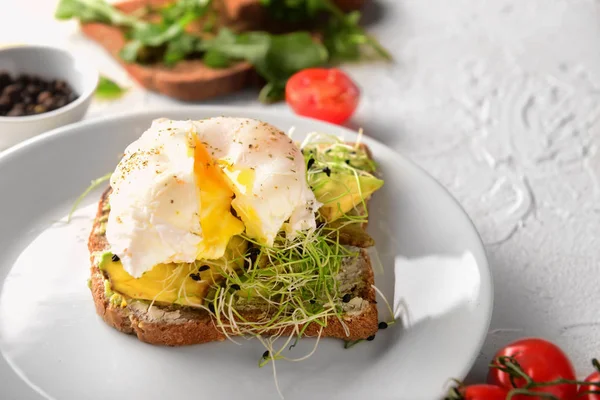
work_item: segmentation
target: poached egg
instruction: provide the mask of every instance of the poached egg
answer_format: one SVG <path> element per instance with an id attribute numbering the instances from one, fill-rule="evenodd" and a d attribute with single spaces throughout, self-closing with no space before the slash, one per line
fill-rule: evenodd
<path id="1" fill-rule="evenodd" d="M 285 230 L 287 237 L 293 237 L 297 232 L 315 228 L 315 214 L 320 206 L 307 183 L 304 159 L 300 150 L 288 136 L 272 125 L 252 119 L 220 117 L 195 121 L 155 120 L 147 131 L 137 140 L 128 146 L 122 159 L 111 177 L 110 213 L 106 229 L 106 236 L 113 253 L 119 256 L 125 269 L 132 277 L 138 277 L 158 264 L 171 263 L 190 263 L 200 259 L 216 259 L 222 257 L 231 238 L 242 233 L 264 245 L 270 246 L 279 232 Z"/>

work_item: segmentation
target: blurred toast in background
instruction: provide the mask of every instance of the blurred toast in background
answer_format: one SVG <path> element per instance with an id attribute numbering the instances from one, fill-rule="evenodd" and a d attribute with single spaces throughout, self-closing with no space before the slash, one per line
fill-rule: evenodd
<path id="1" fill-rule="evenodd" d="M 169 68 L 159 63 L 147 64 L 127 63 L 120 59 L 119 52 L 127 42 L 122 30 L 114 26 L 94 22 L 82 24 L 82 30 L 85 35 L 99 44 L 120 62 L 132 78 L 145 88 L 179 100 L 188 101 L 199 101 L 232 93 L 259 83 L 260 79 L 250 63 L 244 62 L 236 63 L 226 68 L 216 69 L 208 67 L 200 60 L 184 60 Z M 266 30 L 269 23 L 265 8 L 260 4 L 260 0 L 221 0 L 214 2 L 218 17 L 217 25 L 228 27 L 237 32 L 251 30 Z M 172 0 L 128 0 L 114 5 L 122 11 L 130 14 L 148 7 L 159 7 L 172 2 Z M 366 0 L 335 0 L 334 2 L 344 11 L 356 10 L 363 6 Z M 189 27 L 201 33 L 202 21 Z M 151 21 L 153 16 L 151 14 L 146 17 Z"/>

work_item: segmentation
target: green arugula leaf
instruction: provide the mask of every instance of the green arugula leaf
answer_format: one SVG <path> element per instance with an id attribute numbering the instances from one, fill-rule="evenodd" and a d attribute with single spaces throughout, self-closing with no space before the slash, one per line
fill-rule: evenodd
<path id="1" fill-rule="evenodd" d="M 360 17 L 360 13 L 355 12 L 347 14 L 341 19 L 332 19 L 326 26 L 324 30 L 324 43 L 334 60 L 355 60 L 360 58 L 360 46 L 366 43 L 366 37 L 364 33 L 356 30 L 356 24 L 355 20 Z"/>
<path id="2" fill-rule="evenodd" d="M 124 61 L 128 63 L 134 63 L 138 59 L 138 55 L 143 47 L 143 43 L 138 40 L 132 40 L 125 44 L 123 48 L 119 51 L 119 57 Z"/>
<path id="3" fill-rule="evenodd" d="M 148 24 L 138 28 L 134 28 L 131 32 L 131 38 L 134 40 L 138 40 L 146 46 L 155 47 L 161 46 L 174 39 L 182 35 L 186 26 L 198 17 L 192 13 L 187 13 L 176 22 L 170 25 L 158 24 Z"/>
<path id="4" fill-rule="evenodd" d="M 169 4 L 161 9 L 160 12 L 162 19 L 161 23 L 165 25 L 170 25 L 176 23 L 181 19 L 191 14 L 195 15 L 199 18 L 205 14 L 209 8 L 210 0 L 179 0 Z"/>
<path id="5" fill-rule="evenodd" d="M 228 57 L 235 60 L 245 60 L 252 63 L 265 57 L 269 49 L 271 41 L 271 35 L 264 32 L 255 32 L 243 33 L 238 35 L 226 28 L 222 28 L 217 36 L 210 40 L 206 40 L 200 45 L 199 50 L 208 52 L 215 50 Z"/>
<path id="6" fill-rule="evenodd" d="M 197 51 L 198 44 L 200 43 L 200 38 L 196 36 L 188 34 L 184 32 L 168 42 L 163 58 L 163 62 L 168 66 L 172 66 L 183 59 L 187 56 Z"/>
<path id="7" fill-rule="evenodd" d="M 260 102 L 267 104 L 271 104 L 282 100 L 285 96 L 285 86 L 286 82 L 284 81 L 282 82 L 269 82 L 260 90 L 258 98 Z"/>
<path id="8" fill-rule="evenodd" d="M 320 66 L 322 66 L 328 61 L 328 53 L 326 48 L 320 43 L 314 40 L 308 32 L 296 32 L 288 34 L 272 36 L 270 47 L 262 63 L 256 65 L 257 69 L 264 71 L 265 75 L 273 76 L 278 79 L 285 80 L 295 73 L 303 69 Z"/>
<path id="9" fill-rule="evenodd" d="M 112 100 L 121 97 L 127 90 L 121 87 L 116 83 L 108 78 L 104 76 L 100 76 L 99 82 L 96 90 L 95 95 L 98 98 L 106 100 Z"/>
<path id="10" fill-rule="evenodd" d="M 232 59 L 219 51 L 215 49 L 210 49 L 212 50 L 207 51 L 203 57 L 203 61 L 205 65 L 211 68 L 218 69 L 225 68 L 229 67 L 232 63 Z"/>
<path id="11" fill-rule="evenodd" d="M 201 48 L 205 53 L 204 62 L 210 67 L 227 66 L 225 59 L 234 60 L 245 60 L 252 64 L 260 75 L 268 82 L 259 95 L 260 100 L 266 102 L 273 102 L 279 100 L 283 97 L 286 82 L 289 77 L 300 70 L 324 65 L 328 59 L 328 53 L 325 47 L 314 40 L 308 32 L 297 32 L 281 35 L 273 35 L 263 32 L 256 32 L 244 33 L 237 35 L 229 30 L 223 28 L 217 37 L 212 40 L 203 42 Z M 216 54 L 220 54 L 218 60 Z"/>
<path id="12" fill-rule="evenodd" d="M 60 0 L 55 13 L 55 18 L 62 20 L 76 18 L 83 22 L 99 22 L 108 23 L 112 25 L 126 27 L 138 27 L 147 23 L 136 18 L 126 14 L 118 10 L 104 0 Z"/>
<path id="13" fill-rule="evenodd" d="M 302 22 L 314 18 L 318 13 L 326 8 L 326 4 L 321 0 L 260 0 L 260 3 L 267 8 L 271 16 L 276 19 L 292 22 Z"/>
<path id="14" fill-rule="evenodd" d="M 324 42 L 332 59 L 340 61 L 360 59 L 362 47 L 367 46 L 371 48 L 381 57 L 386 60 L 391 61 L 392 57 L 376 39 L 368 35 L 359 24 L 361 15 L 358 11 L 346 14 L 330 0 L 261 0 L 261 4 L 266 7 L 274 18 L 286 21 L 299 22 L 297 21 L 311 22 L 317 20 L 318 14 L 327 14 L 328 18 L 325 23 L 320 29 L 324 36 Z"/>

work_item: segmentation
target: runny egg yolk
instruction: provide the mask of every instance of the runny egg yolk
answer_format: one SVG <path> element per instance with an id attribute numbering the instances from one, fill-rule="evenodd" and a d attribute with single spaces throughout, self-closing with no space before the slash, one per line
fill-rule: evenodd
<path id="1" fill-rule="evenodd" d="M 231 188 L 236 195 L 231 204 L 240 218 L 244 223 L 247 236 L 255 239 L 260 243 L 268 241 L 263 233 L 263 226 L 260 218 L 248 199 L 251 199 L 253 195 L 253 189 L 255 178 L 255 172 L 251 169 L 238 170 L 224 162 L 221 163 L 225 175 L 226 175 Z"/>
<path id="2" fill-rule="evenodd" d="M 231 213 L 231 205 L 234 193 L 227 182 L 227 178 L 221 169 L 212 159 L 204 145 L 197 139 L 194 151 L 194 171 L 198 188 L 200 201 L 200 223 L 202 228 L 203 240 L 198 244 L 197 259 L 215 259 L 223 256 L 227 245 L 232 236 L 238 235 L 244 231 L 244 224 Z"/>

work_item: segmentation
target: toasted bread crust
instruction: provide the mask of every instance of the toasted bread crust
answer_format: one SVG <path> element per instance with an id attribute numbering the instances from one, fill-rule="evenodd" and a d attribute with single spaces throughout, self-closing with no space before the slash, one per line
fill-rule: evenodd
<path id="1" fill-rule="evenodd" d="M 109 200 L 110 188 L 103 193 L 99 203 L 97 213 L 88 242 L 88 247 L 91 257 L 91 290 L 97 313 L 107 324 L 124 333 L 136 335 L 141 341 L 157 345 L 175 346 L 196 344 L 223 340 L 227 337 L 214 323 L 209 313 L 203 310 L 184 307 L 176 308 L 153 305 L 151 311 L 145 302 L 129 300 L 124 307 L 110 302 L 105 290 L 105 277 L 98 267 L 95 254 L 108 250 L 109 246 L 105 235 L 99 230 L 102 216 L 106 213 L 104 206 Z M 304 335 L 309 336 L 331 337 L 346 340 L 364 339 L 375 334 L 378 329 L 378 316 L 375 296 L 373 271 L 366 251 L 362 248 L 361 255 L 364 265 L 362 273 L 363 288 L 356 294 L 369 303 L 358 316 L 344 317 L 344 323 L 349 331 L 347 335 L 341 320 L 335 317 L 328 318 L 326 327 L 322 329 L 318 324 L 310 324 L 306 329 Z M 249 312 L 243 317 L 249 320 L 257 320 L 262 316 L 254 312 Z M 293 334 L 293 326 L 283 333 Z M 164 316 L 171 315 L 170 319 Z"/>

